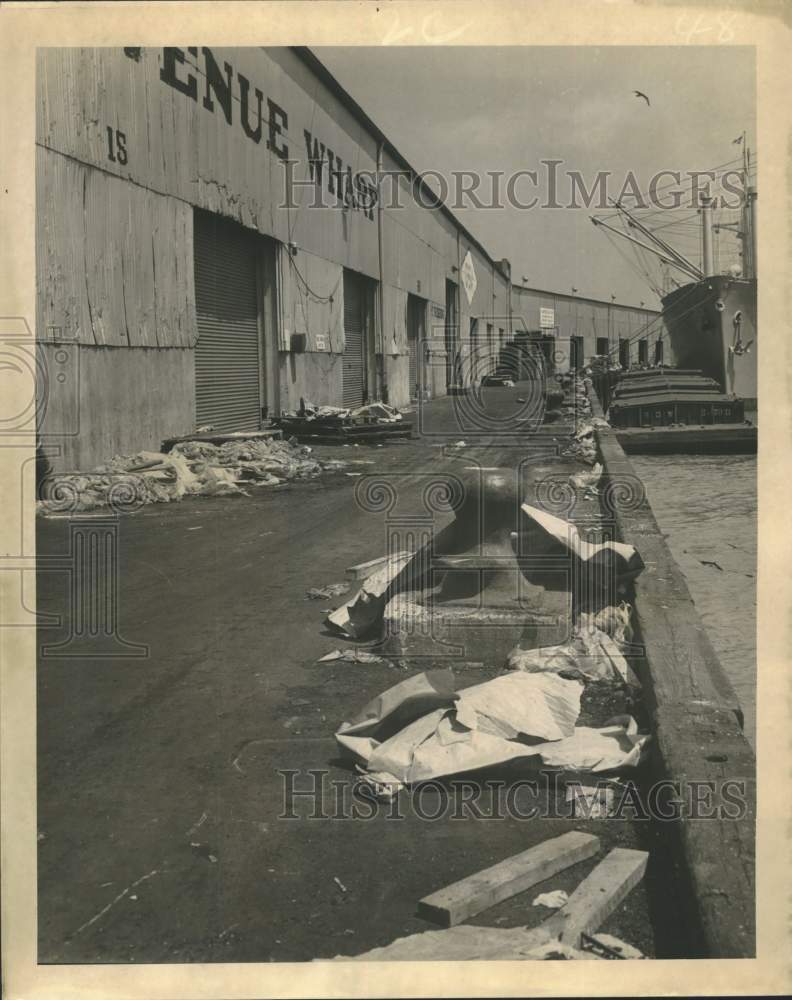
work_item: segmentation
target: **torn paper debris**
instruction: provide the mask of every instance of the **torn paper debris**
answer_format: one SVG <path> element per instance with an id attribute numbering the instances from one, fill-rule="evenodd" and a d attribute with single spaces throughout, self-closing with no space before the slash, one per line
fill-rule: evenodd
<path id="1" fill-rule="evenodd" d="M 596 489 L 597 484 L 602 476 L 603 468 L 600 463 L 596 463 L 590 470 L 584 470 L 576 473 L 570 476 L 570 483 L 578 490 L 583 491 Z"/>
<path id="2" fill-rule="evenodd" d="M 406 552 L 389 557 L 382 568 L 366 578 L 357 594 L 328 616 L 325 622 L 353 638 L 362 638 L 370 632 L 381 622 L 385 607 L 388 587 L 412 558 L 412 553 Z"/>
<path id="3" fill-rule="evenodd" d="M 341 661 L 357 663 L 376 664 L 386 663 L 387 661 L 381 656 L 362 650 L 352 648 L 344 650 L 337 649 L 319 658 L 318 663 L 333 661 Z"/>
<path id="4" fill-rule="evenodd" d="M 580 771 L 601 772 L 637 766 L 641 759 L 643 750 L 651 737 L 638 733 L 637 723 L 631 716 L 620 716 L 608 721 L 603 728 L 577 727 L 573 735 L 557 742 L 540 744 L 538 748 L 544 765 L 566 771 Z"/>
<path id="5" fill-rule="evenodd" d="M 579 617 L 578 627 L 581 632 L 598 630 L 605 633 L 619 643 L 631 643 L 633 636 L 633 631 L 631 623 L 631 605 L 622 600 L 617 606 L 611 606 L 603 608 L 597 613 L 582 612 Z"/>
<path id="6" fill-rule="evenodd" d="M 350 583 L 342 582 L 328 584 L 317 588 L 311 588 L 306 591 L 306 597 L 310 599 L 326 599 L 337 596 L 341 596 L 349 591 L 351 587 Z"/>
<path id="7" fill-rule="evenodd" d="M 598 957 L 617 958 L 629 960 L 642 959 L 647 958 L 640 950 L 613 935 L 602 933 L 586 934 L 582 936 L 582 950 Z"/>
<path id="8" fill-rule="evenodd" d="M 576 732 L 575 723 L 580 711 L 581 683 L 548 674 L 509 674 L 458 692 L 452 691 L 453 676 L 449 670 L 416 676 L 389 690 L 365 708 L 358 719 L 342 725 L 336 735 L 337 742 L 365 762 L 367 772 L 376 772 L 382 780 L 392 780 L 407 784 L 499 764 L 509 760 L 539 756 L 543 748 L 557 743 L 542 742 L 532 745 L 525 740 L 550 740 L 562 743 Z"/>
<path id="9" fill-rule="evenodd" d="M 568 895 L 566 891 L 562 890 L 555 890 L 553 891 L 540 894 L 532 900 L 532 906 L 542 906 L 551 909 L 560 909 L 568 902 Z"/>
<path id="10" fill-rule="evenodd" d="M 572 803 L 572 814 L 574 818 L 585 819 L 607 818 L 613 814 L 614 806 L 615 788 L 609 785 L 585 786 L 578 783 L 572 783 L 566 786 L 565 803 Z"/>
<path id="11" fill-rule="evenodd" d="M 520 508 L 531 520 L 582 561 L 591 566 L 607 565 L 613 561 L 617 576 L 621 578 L 630 578 L 638 575 L 644 567 L 643 561 L 634 546 L 623 543 L 610 541 L 602 543 L 589 542 L 582 539 L 577 527 L 570 522 L 525 503 Z"/>
<path id="12" fill-rule="evenodd" d="M 508 657 L 507 664 L 510 669 L 532 673 L 545 672 L 583 677 L 587 680 L 621 682 L 637 690 L 640 686 L 640 682 L 624 656 L 621 645 L 606 633 L 595 628 L 578 631 L 567 644 L 525 650 L 518 648 L 512 650 Z"/>

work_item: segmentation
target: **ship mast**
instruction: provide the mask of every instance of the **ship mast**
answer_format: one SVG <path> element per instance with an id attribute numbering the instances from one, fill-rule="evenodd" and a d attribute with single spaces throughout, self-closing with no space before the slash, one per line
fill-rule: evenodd
<path id="1" fill-rule="evenodd" d="M 743 184 L 743 196 L 739 223 L 716 223 L 713 227 L 714 231 L 727 230 L 734 232 L 741 245 L 742 273 L 744 278 L 755 279 L 757 275 L 756 256 L 756 208 L 757 190 L 750 183 L 751 152 L 746 143 L 746 133 L 744 130 L 734 142 L 742 144 L 743 154 L 742 174 Z"/>
<path id="2" fill-rule="evenodd" d="M 666 264 L 672 266 L 685 273 L 687 277 L 697 281 L 702 279 L 703 273 L 690 261 L 641 223 L 619 203 L 611 202 L 617 211 L 627 218 L 629 227 L 640 230 L 654 245 L 639 240 L 625 232 L 619 230 L 594 216 L 589 217 L 594 226 L 600 226 L 612 232 L 616 235 L 654 254 Z"/>

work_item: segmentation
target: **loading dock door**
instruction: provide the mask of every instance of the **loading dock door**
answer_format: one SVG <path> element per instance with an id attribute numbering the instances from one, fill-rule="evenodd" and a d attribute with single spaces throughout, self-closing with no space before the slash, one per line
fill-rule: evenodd
<path id="1" fill-rule="evenodd" d="M 576 335 L 571 337 L 570 344 L 570 367 L 574 369 L 581 368 L 585 364 L 584 351 L 584 340 L 583 336 Z"/>
<path id="2" fill-rule="evenodd" d="M 359 407 L 366 401 L 367 391 L 366 358 L 366 339 L 365 292 L 362 279 L 352 272 L 344 270 L 344 319 L 345 341 L 342 372 L 342 383 L 343 405 L 347 407 Z"/>
<path id="3" fill-rule="evenodd" d="M 411 399 L 420 399 L 424 380 L 423 363 L 423 358 L 425 334 L 426 301 L 408 293 L 407 331 L 409 354 L 409 387 Z"/>
<path id="4" fill-rule="evenodd" d="M 447 279 L 446 284 L 445 344 L 446 352 L 446 386 L 449 391 L 453 385 L 461 385 L 461 376 L 458 343 L 457 320 L 457 301 L 458 289 L 456 284 Z"/>
<path id="5" fill-rule="evenodd" d="M 262 365 L 257 282 L 258 263 L 256 237 L 242 227 L 210 213 L 195 211 L 194 249 L 195 290 L 198 337 L 195 350 L 196 426 L 210 425 L 217 431 L 255 430 L 260 428 L 262 408 Z"/>

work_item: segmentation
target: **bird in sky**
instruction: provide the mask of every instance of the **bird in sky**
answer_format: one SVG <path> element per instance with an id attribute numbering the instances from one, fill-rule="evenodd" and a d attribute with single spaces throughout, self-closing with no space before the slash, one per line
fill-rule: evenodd
<path id="1" fill-rule="evenodd" d="M 639 98 L 641 98 L 645 100 L 648 106 L 651 106 L 650 101 L 647 95 L 640 91 L 634 89 L 634 95 Z"/>

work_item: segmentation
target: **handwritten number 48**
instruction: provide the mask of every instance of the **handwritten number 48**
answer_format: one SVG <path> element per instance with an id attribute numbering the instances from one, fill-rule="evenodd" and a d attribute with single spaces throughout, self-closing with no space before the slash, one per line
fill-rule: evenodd
<path id="1" fill-rule="evenodd" d="M 126 165 L 128 161 L 128 157 L 126 145 L 126 134 L 119 130 L 114 130 L 108 125 L 106 128 L 108 144 L 108 159 L 112 162 L 117 162 L 122 165 Z"/>

